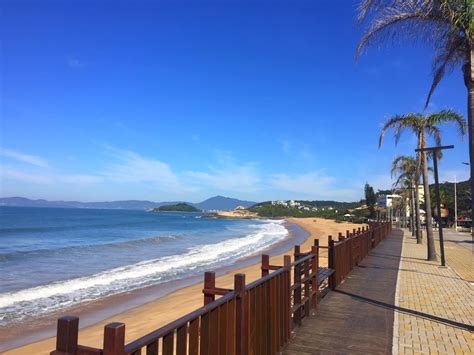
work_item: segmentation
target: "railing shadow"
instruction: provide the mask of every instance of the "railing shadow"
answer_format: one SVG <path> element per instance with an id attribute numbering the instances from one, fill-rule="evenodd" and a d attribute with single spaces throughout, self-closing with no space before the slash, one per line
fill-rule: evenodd
<path id="1" fill-rule="evenodd" d="M 474 326 L 444 318 L 440 317 L 430 314 L 410 309 L 379 301 L 369 298 L 358 295 L 348 292 L 340 290 L 334 290 L 334 292 L 352 297 L 354 299 L 367 303 L 380 307 L 393 310 L 396 312 L 412 315 L 417 317 L 431 320 L 438 323 L 472 332 L 474 331 Z"/>
<path id="2" fill-rule="evenodd" d="M 421 274 L 430 275 L 440 277 L 457 280 L 462 280 L 462 278 L 460 277 L 453 277 L 441 275 L 433 273 L 430 273 L 413 270 L 409 269 L 399 268 L 385 267 L 370 265 L 360 265 L 357 267 L 364 268 L 382 269 L 398 271 L 403 271 Z"/>

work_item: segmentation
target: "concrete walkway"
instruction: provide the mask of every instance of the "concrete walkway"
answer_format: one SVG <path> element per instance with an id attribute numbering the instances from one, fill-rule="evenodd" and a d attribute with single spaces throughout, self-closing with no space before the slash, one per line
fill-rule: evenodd
<path id="1" fill-rule="evenodd" d="M 308 318 L 285 349 L 284 355 L 329 353 L 336 354 L 439 354 L 470 354 L 474 353 L 474 343 L 472 334 L 474 317 L 473 311 L 472 286 L 450 268 L 439 268 L 437 264 L 425 261 L 426 245 L 417 245 L 415 239 L 400 230 L 395 231 L 366 257 L 360 266 L 353 270 L 344 283 L 335 291 L 329 293 L 320 303 L 320 309 L 316 316 Z M 466 260 L 466 255 L 462 252 L 458 257 L 461 266 L 470 263 L 471 259 Z"/>
<path id="2" fill-rule="evenodd" d="M 474 266 L 473 249 L 474 245 L 472 237 L 470 233 L 462 232 L 455 232 L 454 230 L 444 229 L 445 258 L 447 263 L 460 277 L 469 282 L 474 283 Z M 436 242 L 436 248 L 438 255 L 440 254 L 438 232 L 434 231 Z"/>
<path id="3" fill-rule="evenodd" d="M 394 346 L 393 351 L 400 354 L 436 354 L 440 353 L 449 354 L 474 354 L 473 328 L 474 318 L 473 287 L 467 280 L 472 273 L 473 259 L 469 250 L 448 241 L 446 245 L 446 258 L 448 267 L 444 268 L 440 267 L 438 262 L 429 262 L 425 260 L 426 254 L 426 244 L 418 245 L 414 238 L 405 233 L 397 290 L 396 305 L 399 311 L 395 313 Z"/>

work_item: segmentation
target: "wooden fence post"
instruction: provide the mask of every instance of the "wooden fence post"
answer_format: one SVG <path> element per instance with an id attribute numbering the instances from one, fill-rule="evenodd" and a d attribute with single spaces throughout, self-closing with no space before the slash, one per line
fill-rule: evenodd
<path id="1" fill-rule="evenodd" d="M 75 355 L 77 350 L 78 340 L 78 330 L 79 318 L 72 316 L 64 316 L 66 317 L 59 318 L 57 323 L 56 349 L 49 354 L 54 355 Z"/>
<path id="2" fill-rule="evenodd" d="M 311 282 L 310 274 L 311 274 L 312 264 L 310 259 L 304 261 L 303 266 L 304 277 L 305 281 L 303 282 L 304 286 L 304 297 L 306 300 L 304 303 L 304 316 L 306 317 L 310 315 L 311 304 L 312 300 L 311 293 L 310 295 L 311 290 L 310 286 Z"/>
<path id="3" fill-rule="evenodd" d="M 339 241 L 343 241 L 345 238 L 340 231 L 338 234 L 338 239 Z"/>
<path id="4" fill-rule="evenodd" d="M 348 230 L 346 230 L 346 238 L 350 238 L 350 231 Z"/>
<path id="5" fill-rule="evenodd" d="M 204 273 L 204 289 L 207 290 L 214 289 L 215 287 L 215 273 L 213 272 L 209 272 L 209 271 Z M 215 295 L 213 294 L 209 294 L 205 292 L 204 295 L 204 305 L 206 305 L 214 301 L 215 299 Z"/>
<path id="6" fill-rule="evenodd" d="M 261 264 L 262 262 L 261 269 L 261 276 L 263 277 L 268 275 L 269 274 L 269 270 L 270 260 L 269 255 L 263 254 L 262 257 Z"/>
<path id="7" fill-rule="evenodd" d="M 301 324 L 302 312 L 301 308 L 302 290 L 303 286 L 301 283 L 301 273 L 302 267 L 301 263 L 296 265 L 296 261 L 300 258 L 298 253 L 296 252 L 299 251 L 299 247 L 300 246 L 295 246 L 295 256 L 294 260 L 295 260 L 293 280 L 295 287 L 293 294 L 293 302 L 294 306 L 300 305 L 295 311 L 293 316 L 294 322 L 295 320 L 296 325 L 300 326 Z"/>
<path id="8" fill-rule="evenodd" d="M 328 281 L 330 289 L 334 290 L 336 286 L 336 272 L 337 272 L 335 263 L 334 242 L 332 238 L 332 236 L 328 236 L 328 267 L 333 270 L 333 274 L 329 277 Z"/>
<path id="9" fill-rule="evenodd" d="M 312 285 L 311 289 L 312 293 L 312 298 L 311 296 L 312 301 L 311 305 L 314 311 L 316 311 L 318 306 L 317 300 L 319 289 L 318 270 L 319 272 L 319 239 L 314 241 L 318 243 L 317 244 L 313 246 L 311 251 L 314 256 L 315 256 L 312 260 L 312 270 L 311 270 L 313 275 L 312 278 Z"/>
<path id="10" fill-rule="evenodd" d="M 121 323 L 110 323 L 105 326 L 104 329 L 103 355 L 124 355 L 125 339 L 125 324 Z"/>
<path id="11" fill-rule="evenodd" d="M 234 290 L 236 294 L 236 355 L 246 355 L 248 352 L 248 327 L 246 313 L 246 302 L 245 279 L 245 274 L 238 274 L 234 275 Z"/>
<path id="12" fill-rule="evenodd" d="M 292 317 L 291 310 L 291 256 L 287 255 L 284 255 L 284 265 L 286 277 L 285 294 L 285 327 L 286 341 L 290 340 L 291 334 Z"/>
<path id="13" fill-rule="evenodd" d="M 294 248 L 294 258 L 295 262 L 299 257 L 300 259 L 301 250 L 300 245 L 295 245 Z"/>

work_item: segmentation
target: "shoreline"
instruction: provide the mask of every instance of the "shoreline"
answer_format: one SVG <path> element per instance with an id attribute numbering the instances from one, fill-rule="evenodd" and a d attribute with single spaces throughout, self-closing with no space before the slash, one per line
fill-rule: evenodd
<path id="1" fill-rule="evenodd" d="M 123 322 L 127 325 L 126 338 L 127 342 L 144 335 L 197 308 L 201 307 L 203 302 L 202 289 L 202 275 L 168 282 L 165 284 L 157 285 L 123 294 L 108 297 L 90 304 L 76 306 L 68 310 L 67 314 L 80 316 L 79 344 L 100 347 L 102 342 L 103 326 L 111 322 Z M 337 223 L 333 221 L 316 218 L 287 218 L 285 225 L 289 232 L 289 237 L 267 249 L 245 258 L 233 264 L 216 269 L 216 282 L 220 287 L 233 288 L 233 274 L 238 273 L 246 273 L 246 283 L 254 281 L 260 277 L 260 255 L 264 253 L 271 254 L 271 264 L 282 264 L 283 254 L 292 254 L 293 245 L 300 243 L 303 250 L 308 250 L 312 244 L 314 238 L 322 237 L 320 245 L 327 245 L 327 234 L 335 234 L 346 229 L 351 229 L 356 225 L 349 223 Z M 54 349 L 55 343 L 56 319 L 66 314 L 62 311 L 58 314 L 53 314 L 30 324 L 37 330 L 30 329 L 33 334 L 21 327 L 22 332 L 31 334 L 27 336 L 20 336 L 13 334 L 12 338 L 2 342 L 5 346 L 4 354 L 47 354 Z M 43 323 L 41 331 L 37 331 L 38 323 Z M 322 266 L 326 262 L 323 255 Z M 7 339 L 8 335 L 0 337 Z"/>

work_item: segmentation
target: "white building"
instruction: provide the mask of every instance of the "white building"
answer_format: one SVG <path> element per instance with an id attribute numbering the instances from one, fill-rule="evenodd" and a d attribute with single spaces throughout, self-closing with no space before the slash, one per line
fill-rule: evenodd
<path id="1" fill-rule="evenodd" d="M 380 207 L 385 208 L 391 208 L 395 199 L 401 199 L 401 196 L 399 195 L 393 194 L 391 195 L 380 195 L 378 198 L 377 203 Z"/>

